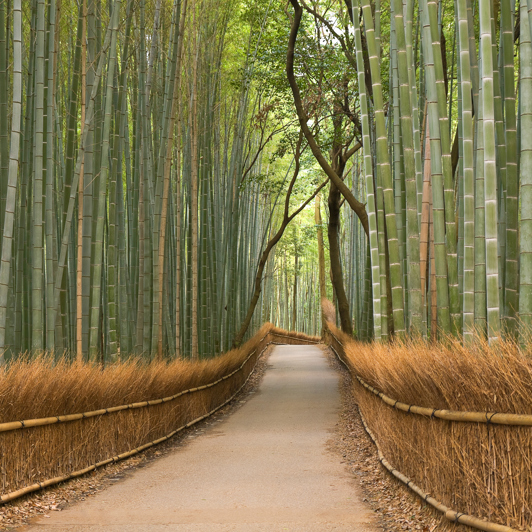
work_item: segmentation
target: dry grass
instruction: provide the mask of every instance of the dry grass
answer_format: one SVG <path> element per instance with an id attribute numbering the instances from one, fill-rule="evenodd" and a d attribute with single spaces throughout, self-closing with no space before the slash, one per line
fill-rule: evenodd
<path id="1" fill-rule="evenodd" d="M 183 396 L 168 403 L 71 422 L 0 433 L 0 492 L 5 494 L 31 484 L 71 473 L 164 436 L 179 427 L 209 412 L 224 402 L 240 388 L 254 368 L 258 356 L 269 342 L 302 343 L 315 340 L 305 336 L 287 332 L 266 324 L 244 345 L 221 356 L 207 361 L 194 362 L 183 360 L 146 364 L 137 360 L 116 364 L 103 369 L 95 365 L 63 362 L 56 364 L 48 357 L 31 360 L 19 360 L 0 372 L 0 422 L 73 414 L 170 396 L 185 390 L 213 382 L 237 369 L 254 350 L 255 353 L 238 373 L 211 388 Z"/>
<path id="2" fill-rule="evenodd" d="M 371 429 L 375 434 L 387 459 L 398 469 L 426 491 L 452 509 L 522 530 L 532 523 L 532 428 L 442 421 L 394 410 L 357 383 L 352 386 L 354 394 Z M 353 371 L 374 387 L 403 402 L 433 408 L 470 411 L 532 414 L 532 359 L 510 342 L 504 342 L 491 348 L 481 340 L 468 350 L 454 340 L 433 344 L 421 342 L 395 343 L 391 345 L 356 343 L 331 324 L 330 328 L 344 345 L 345 356 Z"/>
<path id="3" fill-rule="evenodd" d="M 325 318 L 327 322 L 331 323 L 336 324 L 336 309 L 333 303 L 329 300 L 325 298 L 322 298 L 321 303 L 323 313 Z"/>

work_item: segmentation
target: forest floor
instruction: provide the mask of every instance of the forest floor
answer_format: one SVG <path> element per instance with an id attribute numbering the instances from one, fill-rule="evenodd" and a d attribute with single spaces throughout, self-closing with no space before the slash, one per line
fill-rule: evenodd
<path id="1" fill-rule="evenodd" d="M 315 354 L 310 358 L 304 354 L 309 347 L 284 346 L 275 349 L 272 357 L 263 356 L 247 386 L 236 399 L 211 418 L 170 441 L 127 461 L 109 466 L 87 476 L 0 507 L 0 531 L 32 522 L 23 530 L 88 531 L 113 525 L 112 530 L 272 530 L 387 532 L 411 531 L 433 532 L 447 530 L 449 525 L 382 469 L 376 457 L 375 449 L 363 429 L 350 390 L 350 376 L 326 348 L 329 368 L 318 348 L 310 348 Z M 254 437 L 245 436 L 251 427 Z M 337 372 L 341 373 L 341 384 L 339 388 Z M 271 414 L 263 418 L 267 406 Z M 267 368 L 266 378 L 260 383 Z M 464 527 L 453 527 L 457 532 Z"/>

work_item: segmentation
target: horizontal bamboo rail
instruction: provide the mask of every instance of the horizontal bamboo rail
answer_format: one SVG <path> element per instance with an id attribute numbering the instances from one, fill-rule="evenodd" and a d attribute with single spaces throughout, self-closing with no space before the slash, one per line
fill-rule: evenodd
<path id="1" fill-rule="evenodd" d="M 129 451 L 125 452 L 69 474 L 33 484 L 10 493 L 0 496 L 0 504 L 6 503 L 20 497 L 56 484 L 79 477 L 100 467 L 123 460 L 165 441 L 166 441 L 185 429 L 194 425 L 210 416 L 233 400 L 247 383 L 256 368 L 253 368 L 243 384 L 229 399 L 206 414 L 195 419 L 180 427 L 168 434 L 160 438 Z M 263 349 L 257 358 L 261 356 L 271 343 L 270 341 Z M 253 351 L 246 361 L 257 351 Z"/>
<path id="2" fill-rule="evenodd" d="M 126 459 L 158 444 L 168 440 L 180 432 L 196 424 L 210 416 L 225 406 L 237 396 L 247 383 L 255 370 L 254 366 L 245 381 L 234 394 L 221 404 L 209 412 L 185 424 L 166 435 L 151 442 L 99 462 L 77 471 L 30 485 L 0 496 L 0 504 L 4 504 L 28 494 L 71 479 L 79 477 L 100 467 Z M 237 369 L 212 383 L 187 390 L 166 398 L 104 409 L 86 413 L 30 420 L 20 422 L 6 423 L 0 425 L 0 433 L 24 428 L 49 425 L 88 418 L 134 408 L 140 408 L 168 402 L 178 397 L 212 387 L 233 376 L 240 371 L 256 352 L 254 349 Z M 280 334 L 270 331 L 259 340 L 259 345 L 269 336 L 280 338 L 286 338 L 311 343 L 318 343 L 311 340 Z M 257 361 L 270 345 L 281 345 L 273 341 L 268 342 L 257 356 Z M 18 423 L 18 426 L 11 426 Z"/>
<path id="3" fill-rule="evenodd" d="M 225 380 L 230 378 L 243 369 L 244 366 L 255 353 L 254 350 L 239 367 L 232 372 L 211 383 L 197 387 L 185 390 L 174 395 L 163 398 L 117 406 L 81 413 L 18 421 L 0 423 L 0 432 L 7 432 L 27 428 L 44 426 L 75 421 L 114 413 L 126 410 L 130 410 L 152 406 L 172 401 L 185 395 L 213 387 Z M 269 335 L 277 337 L 295 338 L 290 336 L 269 332 L 260 340 L 259 344 Z M 311 340 L 299 339 L 302 341 L 313 343 Z M 275 342 L 269 342 L 269 345 Z"/>
<path id="4" fill-rule="evenodd" d="M 402 482 L 422 499 L 444 515 L 446 519 L 452 522 L 462 524 L 487 532 L 519 532 L 518 530 L 499 524 L 486 521 L 467 514 L 454 511 L 449 508 L 426 493 L 409 478 L 394 468 L 386 459 L 382 453 L 380 447 L 376 438 L 369 428 L 359 407 L 359 414 L 364 427 L 370 438 L 377 448 L 379 461 L 392 475 Z M 333 350 L 340 362 L 344 365 L 351 375 L 353 375 L 352 369 L 344 359 L 332 345 L 328 346 Z M 329 333 L 336 341 L 343 349 L 343 345 L 329 329 Z"/>
<path id="5" fill-rule="evenodd" d="M 426 502 L 439 511 L 444 514 L 445 518 L 452 522 L 466 525 L 487 532 L 520 532 L 507 526 L 485 521 L 469 515 L 452 510 L 426 493 L 407 477 L 393 467 L 386 459 L 382 453 L 378 442 L 368 426 L 360 409 L 359 412 L 364 427 L 370 438 L 376 446 L 380 463 L 395 477 L 405 484 L 407 487 L 413 491 Z"/>
<path id="6" fill-rule="evenodd" d="M 362 386 L 380 398 L 383 402 L 396 409 L 408 413 L 421 415 L 432 418 L 437 418 L 449 421 L 477 423 L 496 424 L 512 426 L 532 426 L 532 415 L 491 412 L 479 412 L 457 411 L 424 407 L 403 403 L 388 396 L 381 391 L 373 387 L 363 380 L 360 376 L 353 372 L 354 376 Z M 328 332 L 342 348 L 344 347 L 338 338 L 328 329 Z M 333 346 L 329 346 L 332 347 L 338 357 L 341 358 Z M 342 361 L 348 368 L 348 364 L 343 360 Z"/>
<path id="7" fill-rule="evenodd" d="M 298 338 L 296 339 L 302 342 L 306 342 L 313 345 L 317 345 L 321 343 L 321 340 L 314 340 L 296 337 Z M 294 339 L 294 336 L 287 335 L 276 333 L 269 333 L 267 334 L 272 334 L 272 336 L 276 336 L 281 338 L 285 338 Z M 282 345 L 284 344 L 279 344 Z"/>

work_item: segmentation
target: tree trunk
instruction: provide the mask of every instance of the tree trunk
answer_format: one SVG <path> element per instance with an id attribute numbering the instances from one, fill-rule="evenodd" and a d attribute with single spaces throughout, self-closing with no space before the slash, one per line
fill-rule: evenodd
<path id="1" fill-rule="evenodd" d="M 322 195 L 318 194 L 315 200 L 315 221 L 317 229 L 318 256 L 319 278 L 319 305 L 321 310 L 322 326 L 321 330 L 323 335 L 326 319 L 322 308 L 321 301 L 327 297 L 326 286 L 325 261 L 323 234 L 320 201 Z"/>
<path id="2" fill-rule="evenodd" d="M 291 330 L 296 330 L 297 324 L 297 311 L 298 307 L 297 292 L 298 270 L 298 254 L 296 249 L 294 264 L 294 274 L 293 297 L 292 321 Z"/>
<path id="3" fill-rule="evenodd" d="M 343 281 L 343 276 L 340 253 L 339 237 L 340 219 L 340 206 L 341 196 L 340 192 L 332 182 L 330 185 L 328 201 L 329 211 L 328 238 L 330 251 L 331 277 L 338 304 L 337 306 L 340 317 L 342 331 L 351 336 L 353 332 L 349 309 L 349 305 L 345 291 Z"/>

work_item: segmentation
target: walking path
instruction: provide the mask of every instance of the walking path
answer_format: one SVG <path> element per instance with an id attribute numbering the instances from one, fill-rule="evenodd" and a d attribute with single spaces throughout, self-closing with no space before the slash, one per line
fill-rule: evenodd
<path id="1" fill-rule="evenodd" d="M 326 445 L 334 430 L 340 403 L 338 375 L 330 368 L 320 348 L 304 346 L 277 346 L 269 358 L 270 366 L 257 393 L 235 413 L 211 428 L 188 445 L 157 460 L 88 500 L 51 515 L 49 519 L 41 519 L 28 529 L 36 532 L 109 531 L 115 532 L 204 531 L 272 532 L 277 531 L 319 532 L 334 531 L 374 532 L 379 529 L 373 522 L 371 510 L 361 502 L 358 486 L 342 465 L 338 456 L 328 451 Z"/>

